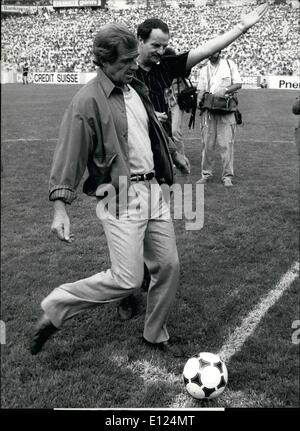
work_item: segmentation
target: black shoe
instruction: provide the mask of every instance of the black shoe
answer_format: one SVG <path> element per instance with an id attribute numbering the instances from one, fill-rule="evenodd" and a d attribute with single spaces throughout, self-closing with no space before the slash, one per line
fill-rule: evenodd
<path id="1" fill-rule="evenodd" d="M 159 350 L 176 358 L 188 358 L 190 357 L 189 353 L 184 350 L 183 347 L 172 343 L 168 340 L 163 342 L 157 343 L 152 343 L 148 341 L 143 337 L 143 340 L 147 346 L 151 347 L 151 348 Z"/>
<path id="2" fill-rule="evenodd" d="M 131 295 L 127 297 L 121 300 L 121 301 L 117 308 L 118 314 L 120 318 L 120 319 L 124 321 L 129 320 L 136 314 L 137 310 L 137 303 L 136 298 L 133 296 L 135 295 Z"/>
<path id="3" fill-rule="evenodd" d="M 58 331 L 58 328 L 56 328 L 45 314 L 43 314 L 41 318 L 38 321 L 34 330 L 34 331 L 30 344 L 30 351 L 32 355 L 36 355 L 37 354 L 42 350 L 43 346 L 48 339 L 49 339 L 51 335 Z"/>

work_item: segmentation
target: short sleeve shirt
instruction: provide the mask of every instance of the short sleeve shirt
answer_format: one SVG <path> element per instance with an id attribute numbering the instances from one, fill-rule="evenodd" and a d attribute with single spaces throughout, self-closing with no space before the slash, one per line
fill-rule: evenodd
<path id="1" fill-rule="evenodd" d="M 223 89 L 233 84 L 240 83 L 242 82 L 238 69 L 236 64 L 231 60 L 220 59 L 220 61 L 217 66 L 213 66 L 210 61 L 209 63 L 201 69 L 197 88 L 201 91 L 208 91 L 214 94 L 218 91 L 223 88 Z"/>
<path id="2" fill-rule="evenodd" d="M 165 90 L 170 88 L 171 85 L 174 78 L 186 75 L 186 64 L 189 51 L 182 54 L 167 56 L 163 56 L 158 64 L 153 65 L 149 71 L 145 71 L 140 65 L 135 73 L 136 78 L 143 82 L 149 88 L 149 96 L 157 112 L 167 112 L 167 103 L 165 99 Z"/>

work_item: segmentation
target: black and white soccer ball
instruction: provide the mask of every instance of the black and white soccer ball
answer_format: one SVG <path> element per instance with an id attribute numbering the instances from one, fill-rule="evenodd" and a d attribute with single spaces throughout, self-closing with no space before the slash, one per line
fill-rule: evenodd
<path id="1" fill-rule="evenodd" d="M 217 355 L 207 352 L 202 352 L 188 359 L 184 367 L 183 374 L 183 378 L 186 390 L 193 397 L 197 399 L 210 399 L 218 397 L 224 390 L 228 381 L 228 373 L 226 365 Z"/>

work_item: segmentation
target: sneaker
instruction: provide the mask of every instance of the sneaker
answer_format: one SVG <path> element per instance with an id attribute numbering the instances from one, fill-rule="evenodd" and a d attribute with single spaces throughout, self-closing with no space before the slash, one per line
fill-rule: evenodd
<path id="1" fill-rule="evenodd" d="M 223 183 L 225 187 L 229 187 L 233 186 L 231 178 L 227 177 L 226 176 L 223 180 Z"/>
<path id="2" fill-rule="evenodd" d="M 31 336 L 30 345 L 30 351 L 32 355 L 35 355 L 39 353 L 42 349 L 47 340 L 56 332 L 58 331 L 58 328 L 56 328 L 45 314 L 44 313 L 40 319 L 39 319 L 33 332 Z"/>
<path id="3" fill-rule="evenodd" d="M 205 176 L 201 178 L 197 181 L 196 180 L 196 184 L 205 184 L 212 178 L 209 176 Z"/>
<path id="4" fill-rule="evenodd" d="M 169 341 L 166 341 L 158 343 L 152 343 L 147 340 L 143 337 L 142 337 L 144 344 L 153 350 L 158 350 L 163 353 L 172 356 L 176 358 L 189 358 L 190 356 L 190 352 L 187 352 L 184 347 Z"/>

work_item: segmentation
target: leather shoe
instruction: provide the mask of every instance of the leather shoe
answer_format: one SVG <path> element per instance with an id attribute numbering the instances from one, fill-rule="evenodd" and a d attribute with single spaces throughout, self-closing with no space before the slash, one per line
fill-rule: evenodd
<path id="1" fill-rule="evenodd" d="M 46 315 L 47 314 L 43 314 L 41 318 L 38 321 L 35 327 L 34 332 L 31 339 L 30 346 L 30 351 L 32 355 L 36 355 L 37 354 L 42 350 L 43 346 L 48 339 L 49 339 L 51 335 L 58 331 L 58 328 L 55 327 L 50 320 Z"/>
<path id="2" fill-rule="evenodd" d="M 120 319 L 124 321 L 129 320 L 136 314 L 137 310 L 137 303 L 136 298 L 133 296 L 135 295 L 131 295 L 127 297 L 121 300 L 121 301 L 117 308 L 118 314 Z"/>
<path id="3" fill-rule="evenodd" d="M 189 358 L 190 356 L 182 347 L 172 343 L 168 340 L 163 342 L 157 343 L 152 343 L 148 341 L 143 337 L 143 341 L 144 341 L 146 345 L 154 349 L 157 349 L 176 358 L 184 357 Z"/>

